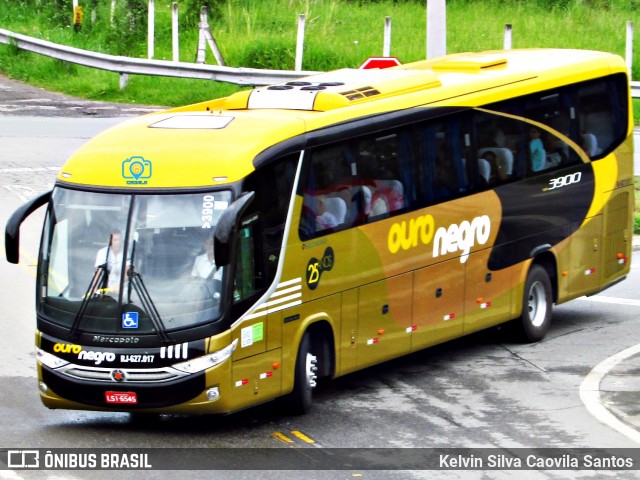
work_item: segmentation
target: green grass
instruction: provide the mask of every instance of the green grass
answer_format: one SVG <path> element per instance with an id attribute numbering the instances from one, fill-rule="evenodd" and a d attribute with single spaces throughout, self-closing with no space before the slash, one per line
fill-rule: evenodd
<path id="1" fill-rule="evenodd" d="M 640 176 L 636 176 L 634 179 L 635 195 L 635 205 L 634 222 L 633 229 L 635 235 L 640 234 Z"/>
<path id="2" fill-rule="evenodd" d="M 297 14 L 304 13 L 307 17 L 304 69 L 323 71 L 346 67 L 356 67 L 369 56 L 382 54 L 384 16 L 392 17 L 392 54 L 406 62 L 426 58 L 425 1 L 300 0 L 209 0 L 209 4 L 219 6 L 211 9 L 209 20 L 213 34 L 228 65 L 261 68 L 294 69 Z M 502 48 L 504 24 L 513 24 L 513 48 L 540 47 L 582 48 L 606 51 L 624 55 L 626 21 L 637 18 L 640 0 L 449 0 L 447 10 L 447 49 L 449 53 Z M 133 76 L 125 90 L 119 90 L 117 74 L 77 66 L 20 51 L 14 47 L 0 45 L 0 71 L 12 77 L 46 88 L 91 99 L 175 106 L 230 94 L 240 87 L 212 81 Z M 146 28 L 142 25 L 132 30 L 125 11 L 116 12 L 116 28 L 109 27 L 109 1 L 85 0 L 84 28 L 76 34 L 69 24 L 71 15 L 55 5 L 72 3 L 60 0 L 0 0 L 0 28 L 88 50 L 146 58 Z M 194 61 L 197 49 L 197 6 L 205 1 L 180 0 L 181 17 L 180 56 L 183 61 Z M 171 59 L 171 35 L 170 0 L 156 0 L 156 26 L 155 59 Z M 640 34 L 636 34 L 633 79 L 640 79 Z M 640 100 L 634 102 L 634 117 L 640 120 Z M 90 6 L 97 5 L 95 25 L 91 23 Z M 214 63 L 212 52 L 207 51 L 207 63 Z"/>

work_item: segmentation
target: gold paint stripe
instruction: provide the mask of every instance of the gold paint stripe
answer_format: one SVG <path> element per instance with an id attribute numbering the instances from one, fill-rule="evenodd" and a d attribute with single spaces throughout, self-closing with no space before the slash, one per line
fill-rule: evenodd
<path id="1" fill-rule="evenodd" d="M 315 444 L 315 441 L 300 431 L 295 430 L 297 431 L 291 431 L 291 434 L 308 444 Z"/>
<path id="2" fill-rule="evenodd" d="M 280 440 L 285 443 L 286 443 L 290 444 L 295 442 L 280 432 L 275 432 L 271 434 L 273 435 L 272 436 Z"/>

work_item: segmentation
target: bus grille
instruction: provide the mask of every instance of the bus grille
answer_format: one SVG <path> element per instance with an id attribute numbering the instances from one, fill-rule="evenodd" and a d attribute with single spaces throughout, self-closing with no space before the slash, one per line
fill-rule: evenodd
<path id="1" fill-rule="evenodd" d="M 112 377 L 113 368 L 107 368 L 84 367 L 76 365 L 68 365 L 55 371 L 69 377 L 80 380 L 93 381 L 109 383 L 158 383 L 171 381 L 188 375 L 184 373 L 171 368 L 167 368 L 135 370 L 118 369 L 123 372 L 125 378 L 124 382 L 116 382 Z"/>

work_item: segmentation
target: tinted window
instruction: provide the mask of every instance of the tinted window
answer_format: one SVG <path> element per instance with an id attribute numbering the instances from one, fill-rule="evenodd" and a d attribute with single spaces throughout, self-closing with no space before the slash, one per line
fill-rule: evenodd
<path id="1" fill-rule="evenodd" d="M 625 139 L 628 120 L 628 110 L 626 96 L 627 89 L 626 76 L 622 74 L 612 76 L 541 92 L 489 105 L 487 108 L 524 117 L 544 124 L 556 132 L 567 136 L 580 146 L 591 159 L 601 158 L 617 147 Z M 551 146 L 556 150 L 560 148 L 570 155 L 562 145 Z M 578 159 L 569 158 L 569 164 Z"/>

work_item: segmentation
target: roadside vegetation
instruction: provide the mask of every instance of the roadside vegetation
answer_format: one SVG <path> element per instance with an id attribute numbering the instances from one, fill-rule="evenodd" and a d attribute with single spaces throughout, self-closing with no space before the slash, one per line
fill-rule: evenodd
<path id="1" fill-rule="evenodd" d="M 634 234 L 639 235 L 640 233 L 640 177 L 636 176 L 634 180 L 635 192 L 635 206 L 634 221 L 633 228 Z"/>
<path id="2" fill-rule="evenodd" d="M 384 17 L 389 15 L 392 20 L 391 53 L 405 63 L 426 57 L 426 22 L 425 1 L 362 0 L 178 0 L 180 15 L 180 60 L 190 62 L 196 59 L 200 6 L 209 6 L 209 25 L 227 65 L 232 66 L 290 70 L 294 69 L 297 15 L 304 12 L 307 19 L 303 70 L 318 71 L 357 66 L 367 57 L 382 54 Z M 552 47 L 602 50 L 625 55 L 625 23 L 638 17 L 640 0 L 449 0 L 447 4 L 447 49 L 450 53 L 502 48 L 505 23 L 513 25 L 513 48 Z M 111 0 L 79 0 L 84 12 L 82 27 L 78 30 L 73 27 L 71 2 L 67 0 L 1 0 L 0 28 L 59 43 L 98 52 L 144 58 L 147 54 L 147 0 L 119 0 L 111 22 Z M 35 85 L 90 99 L 175 106 L 229 94 L 240 87 L 211 81 L 132 76 L 125 90 L 120 90 L 118 74 L 78 66 L 21 51 L 11 46 L 0 45 L 0 72 Z M 155 59 L 172 59 L 171 30 L 171 0 L 155 0 Z M 636 34 L 636 42 L 633 79 L 640 79 L 640 34 Z M 216 63 L 213 54 L 207 49 L 207 63 Z M 640 102 L 636 102 L 635 117 L 640 119 Z"/>
<path id="3" fill-rule="evenodd" d="M 382 55 L 384 17 L 392 18 L 391 54 L 406 62 L 424 59 L 426 55 L 426 16 L 424 0 L 239 0 L 179 0 L 180 59 L 190 63 L 196 60 L 200 7 L 208 6 L 210 28 L 228 66 L 294 70 L 297 15 L 303 12 L 307 19 L 303 70 L 318 71 L 359 66 L 366 57 Z M 448 0 L 447 5 L 447 51 L 451 53 L 502 48 L 505 23 L 513 26 L 513 48 L 549 47 L 602 50 L 625 56 L 626 21 L 635 20 L 635 30 L 640 29 L 640 0 Z M 0 28 L 54 42 L 97 52 L 143 58 L 147 56 L 147 0 L 119 0 L 111 21 L 111 0 L 79 0 L 84 12 L 82 28 L 74 28 L 70 0 L 0 0 Z M 118 74 L 79 66 L 22 51 L 13 46 L 0 44 L 0 73 L 38 86 L 76 96 L 95 100 L 173 106 L 183 105 L 230 94 L 241 87 L 230 84 L 210 81 L 141 76 L 131 76 L 126 89 L 120 90 Z M 155 0 L 155 59 L 172 59 L 171 28 L 171 0 Z M 640 32 L 635 33 L 632 79 L 640 80 Z M 640 125 L 640 100 L 634 100 L 635 124 Z M 640 234 L 640 213 L 635 217 L 634 230 Z M 209 48 L 206 55 L 207 63 L 216 63 Z"/>

